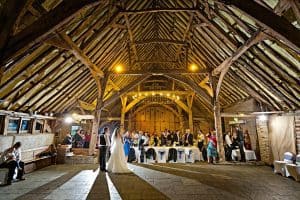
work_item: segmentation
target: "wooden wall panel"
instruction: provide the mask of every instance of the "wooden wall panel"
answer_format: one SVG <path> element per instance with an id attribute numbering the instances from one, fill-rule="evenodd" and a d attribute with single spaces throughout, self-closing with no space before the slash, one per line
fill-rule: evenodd
<path id="1" fill-rule="evenodd" d="M 132 122 L 131 120 L 133 130 L 138 130 L 147 131 L 151 133 L 155 132 L 159 133 L 165 129 L 174 130 L 179 129 L 180 127 L 180 121 L 178 117 L 173 113 L 167 109 L 160 106 L 154 106 L 152 107 L 148 107 L 138 112 L 132 117 Z"/>

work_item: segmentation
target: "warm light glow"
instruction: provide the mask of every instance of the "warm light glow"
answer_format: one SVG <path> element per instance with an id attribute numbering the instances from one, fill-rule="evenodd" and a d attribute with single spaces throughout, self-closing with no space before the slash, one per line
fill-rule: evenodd
<path id="1" fill-rule="evenodd" d="M 121 64 L 119 64 L 115 67 L 115 71 L 118 73 L 119 73 L 123 72 L 124 68 Z"/>
<path id="2" fill-rule="evenodd" d="M 259 118 L 258 119 L 261 121 L 266 121 L 268 119 L 266 115 L 261 115 L 257 117 Z"/>
<path id="3" fill-rule="evenodd" d="M 179 96 L 175 97 L 178 99 L 176 100 L 180 100 L 180 97 Z"/>
<path id="4" fill-rule="evenodd" d="M 170 95 L 170 93 L 167 93 L 168 98 Z"/>
<path id="5" fill-rule="evenodd" d="M 155 94 L 156 93 L 152 92 L 152 96 L 155 96 Z"/>
<path id="6" fill-rule="evenodd" d="M 68 123 L 69 124 L 73 122 L 73 118 L 71 116 L 67 116 L 66 118 L 65 116 L 65 123 Z"/>
<path id="7" fill-rule="evenodd" d="M 189 66 L 189 70 L 194 72 L 198 70 L 199 69 L 197 65 L 196 64 L 192 64 Z"/>
<path id="8" fill-rule="evenodd" d="M 160 96 L 163 96 L 163 93 L 160 93 Z"/>

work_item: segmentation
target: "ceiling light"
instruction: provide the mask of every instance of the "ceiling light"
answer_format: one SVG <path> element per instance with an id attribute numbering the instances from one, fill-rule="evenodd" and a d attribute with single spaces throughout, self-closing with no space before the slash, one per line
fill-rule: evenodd
<path id="1" fill-rule="evenodd" d="M 260 121 L 267 121 L 267 119 L 268 119 L 266 115 L 259 115 L 258 118 Z"/>
<path id="2" fill-rule="evenodd" d="M 192 64 L 189 66 L 189 70 L 193 72 L 197 71 L 199 68 L 196 64 Z"/>
<path id="3" fill-rule="evenodd" d="M 119 73 L 123 72 L 124 68 L 121 64 L 119 64 L 115 67 L 115 71 L 118 73 Z"/>
<path id="4" fill-rule="evenodd" d="M 64 119 L 65 123 L 68 123 L 69 124 L 73 122 L 73 118 L 70 116 L 65 117 L 65 121 Z"/>

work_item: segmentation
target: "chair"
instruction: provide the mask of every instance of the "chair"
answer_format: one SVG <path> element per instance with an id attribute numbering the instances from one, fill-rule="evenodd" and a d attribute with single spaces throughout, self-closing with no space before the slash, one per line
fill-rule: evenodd
<path id="1" fill-rule="evenodd" d="M 158 151 L 158 155 L 157 162 L 160 163 L 166 163 L 167 157 L 167 153 L 165 149 L 159 149 Z"/>
<path id="2" fill-rule="evenodd" d="M 177 159 L 177 150 L 174 148 L 170 148 L 168 154 L 168 162 L 171 162 L 176 163 Z"/>
<path id="3" fill-rule="evenodd" d="M 290 176 L 289 172 L 287 171 L 286 166 L 288 164 L 293 164 L 295 160 L 295 154 L 294 154 L 290 152 L 286 152 L 285 154 L 284 152 L 284 160 L 282 161 L 274 161 L 274 173 L 281 174 L 282 176 L 286 176 L 286 177 Z"/>
<path id="4" fill-rule="evenodd" d="M 177 162 L 180 163 L 185 163 L 185 150 L 182 148 L 178 148 L 177 151 Z"/>
<path id="5" fill-rule="evenodd" d="M 156 153 L 154 149 L 153 148 L 149 148 L 146 152 L 146 163 L 155 163 L 156 159 Z"/>
<path id="6" fill-rule="evenodd" d="M 300 155 L 299 153 L 296 157 L 296 164 L 286 164 L 286 171 L 287 171 L 286 175 L 292 177 L 297 181 L 300 181 Z"/>
<path id="7" fill-rule="evenodd" d="M 189 163 L 194 163 L 195 161 L 195 159 L 193 151 L 191 149 L 187 149 L 189 150 L 186 150 L 185 154 L 186 152 L 186 162 Z"/>

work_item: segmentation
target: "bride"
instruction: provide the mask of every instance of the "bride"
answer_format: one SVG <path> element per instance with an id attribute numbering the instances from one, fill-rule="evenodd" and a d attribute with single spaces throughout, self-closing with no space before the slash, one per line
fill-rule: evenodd
<path id="1" fill-rule="evenodd" d="M 107 169 L 109 172 L 116 173 L 130 173 L 130 171 L 127 166 L 127 162 L 125 158 L 125 155 L 122 141 L 122 137 L 120 132 L 120 128 L 116 128 L 113 133 L 112 138 L 111 151 L 111 155 L 108 161 Z"/>

